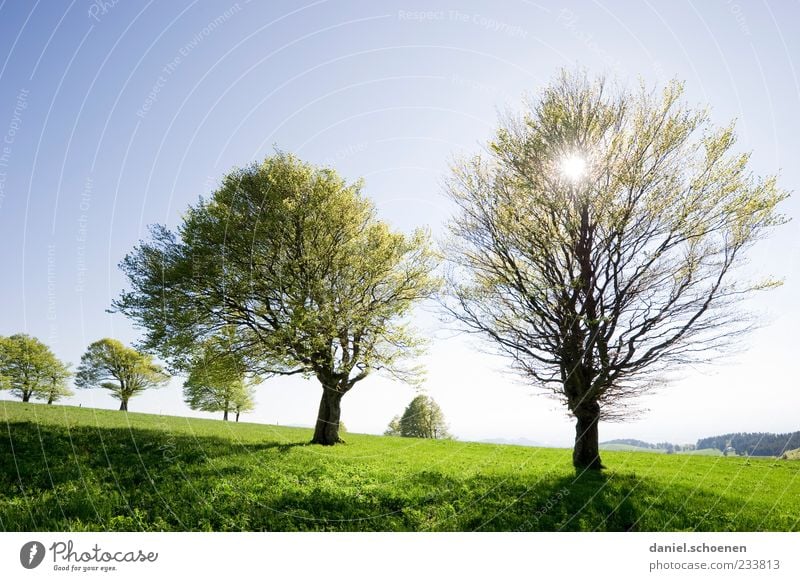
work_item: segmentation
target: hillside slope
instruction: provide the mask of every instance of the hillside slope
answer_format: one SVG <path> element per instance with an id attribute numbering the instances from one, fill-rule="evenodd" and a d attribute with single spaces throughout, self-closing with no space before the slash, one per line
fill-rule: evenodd
<path id="1" fill-rule="evenodd" d="M 69 407 L 0 402 L 0 530 L 413 530 L 613 530 L 800 530 L 800 463 L 765 460 L 604 451 L 603 458 L 609 469 L 601 475 L 574 475 L 568 450 L 410 439 L 349 434 L 345 445 L 328 448 L 307 445 L 311 430 Z"/>

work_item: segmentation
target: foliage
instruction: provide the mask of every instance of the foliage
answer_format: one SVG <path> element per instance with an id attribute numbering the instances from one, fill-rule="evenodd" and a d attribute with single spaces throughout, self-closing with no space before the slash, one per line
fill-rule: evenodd
<path id="1" fill-rule="evenodd" d="M 328 445 L 337 442 L 341 397 L 360 381 L 377 370 L 407 382 L 419 379 L 420 368 L 407 364 L 423 345 L 405 321 L 413 305 L 433 293 L 437 281 L 430 275 L 435 265 L 427 234 L 420 230 L 409 236 L 394 231 L 377 219 L 373 205 L 361 193 L 361 183 L 348 184 L 332 170 L 312 166 L 281 152 L 256 165 L 230 173 L 212 196 L 189 208 L 177 233 L 162 226 L 152 227 L 152 237 L 129 253 L 120 265 L 132 287 L 114 302 L 115 309 L 129 316 L 146 330 L 144 347 L 157 352 L 178 369 L 186 369 L 195 347 L 224 328 L 232 328 L 235 339 L 231 347 L 250 372 L 266 376 L 298 374 L 316 378 L 324 388 L 314 441 Z"/>
<path id="2" fill-rule="evenodd" d="M 487 154 L 455 165 L 448 191 L 460 210 L 452 225 L 449 311 L 469 329 L 487 337 L 531 383 L 545 389 L 564 402 L 577 421 L 574 455 L 576 467 L 601 468 L 596 440 L 598 419 L 624 419 L 630 415 L 630 399 L 656 386 L 675 365 L 713 360 L 756 322 L 742 311 L 740 301 L 755 291 L 776 287 L 778 280 L 748 281 L 736 271 L 744 262 L 748 248 L 786 219 L 775 210 L 788 194 L 777 187 L 775 177 L 756 178 L 749 168 L 749 155 L 736 153 L 734 126 L 713 128 L 705 111 L 692 109 L 682 102 L 682 85 L 673 81 L 660 92 L 612 90 L 602 81 L 564 73 L 521 116 L 504 119 Z"/>
<path id="3" fill-rule="evenodd" d="M 253 385 L 245 383 L 242 390 L 236 392 L 232 400 L 232 410 L 235 414 L 235 418 L 238 423 L 240 414 L 249 412 L 255 410 L 255 398 Z"/>
<path id="4" fill-rule="evenodd" d="M 247 379 L 246 371 L 240 359 L 228 349 L 229 338 L 224 335 L 210 339 L 203 345 L 195 359 L 190 373 L 184 384 L 184 399 L 191 409 L 212 412 L 223 412 L 223 419 L 227 421 L 229 412 L 240 413 L 252 410 L 254 406 L 252 390 L 253 383 L 258 381 L 258 377 Z"/>
<path id="5" fill-rule="evenodd" d="M 443 413 L 437 403 L 430 397 L 423 395 L 418 395 L 408 405 L 399 421 L 399 435 L 405 437 L 440 439 L 445 439 L 450 437 L 447 431 L 447 427 Z"/>
<path id="6" fill-rule="evenodd" d="M 63 398 L 72 396 L 74 393 L 68 386 L 67 382 L 73 376 L 69 364 L 65 364 L 54 357 L 45 371 L 46 386 L 40 393 L 40 397 L 46 400 L 49 405 Z"/>
<path id="7" fill-rule="evenodd" d="M 109 390 L 112 396 L 121 402 L 120 410 L 127 410 L 129 399 L 148 389 L 159 387 L 168 381 L 169 377 L 160 366 L 153 362 L 152 357 L 124 345 L 118 340 L 106 338 L 93 342 L 82 357 L 77 371 L 75 383 L 78 388 L 103 388 Z"/>
<path id="8" fill-rule="evenodd" d="M 26 334 L 16 334 L 9 337 L 0 337 L 0 387 L 11 390 L 12 394 L 26 402 L 32 398 L 41 398 L 49 401 L 53 401 L 73 394 L 65 385 L 69 375 L 68 367 L 55 357 L 49 347 L 37 339 Z"/>
<path id="9" fill-rule="evenodd" d="M 122 417 L 114 411 L 5 402 L 0 413 L 0 511 L 0 529 L 8 531 L 78 531 L 101 530 L 154 531 L 616 531 L 800 531 L 800 462 L 757 459 L 657 455 L 650 453 L 605 452 L 608 471 L 576 477 L 566 450 L 348 434 L 348 445 L 322 449 L 306 445 L 312 431 L 304 429 L 132 413 Z"/>
<path id="10" fill-rule="evenodd" d="M 696 442 L 698 448 L 714 448 L 723 452 L 732 447 L 737 455 L 756 456 L 781 456 L 784 452 L 800 446 L 800 431 L 780 434 L 759 432 L 753 433 L 732 433 L 700 439 Z"/>
<path id="11" fill-rule="evenodd" d="M 395 415 L 389 423 L 387 428 L 384 432 L 384 436 L 401 436 L 401 430 L 400 421 L 401 415 Z"/>

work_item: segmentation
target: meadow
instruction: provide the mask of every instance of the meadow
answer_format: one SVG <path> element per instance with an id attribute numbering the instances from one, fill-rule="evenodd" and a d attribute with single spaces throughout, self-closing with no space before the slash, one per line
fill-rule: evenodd
<path id="1" fill-rule="evenodd" d="M 107 530 L 120 531 L 241 531 L 800 531 L 800 461 L 763 458 L 733 458 L 604 450 L 605 472 L 575 474 L 570 450 L 345 434 L 346 444 L 333 447 L 309 446 L 312 430 L 62 406 L 0 401 L 0 530 L 63 531 Z"/>

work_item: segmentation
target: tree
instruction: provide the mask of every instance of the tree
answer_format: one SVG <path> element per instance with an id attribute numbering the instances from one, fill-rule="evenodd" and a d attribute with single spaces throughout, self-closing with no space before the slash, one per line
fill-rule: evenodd
<path id="1" fill-rule="evenodd" d="M 232 401 L 232 410 L 235 414 L 235 420 L 238 424 L 241 413 L 245 413 L 251 411 L 255 408 L 254 394 L 252 385 L 245 384 L 244 388 L 236 393 Z"/>
<path id="2" fill-rule="evenodd" d="M 120 411 L 127 411 L 130 398 L 146 390 L 164 385 L 170 378 L 161 367 L 152 361 L 152 357 L 124 345 L 118 340 L 107 338 L 92 343 L 82 357 L 77 371 L 75 383 L 79 388 L 103 388 L 111 391 L 111 396 L 120 401 Z"/>
<path id="3" fill-rule="evenodd" d="M 749 282 L 737 273 L 753 243 L 785 220 L 775 209 L 786 196 L 773 177 L 757 178 L 748 169 L 749 155 L 734 153 L 734 126 L 714 128 L 705 112 L 691 109 L 681 102 L 682 85 L 673 81 L 659 94 L 646 91 L 609 90 L 603 81 L 565 73 L 521 116 L 504 119 L 487 154 L 456 164 L 448 189 L 459 210 L 451 226 L 448 310 L 470 330 L 488 338 L 528 380 L 562 400 L 577 421 L 573 461 L 576 468 L 601 469 L 597 426 L 600 419 L 624 419 L 630 412 L 625 403 L 668 378 L 665 372 L 678 364 L 713 360 L 756 323 L 736 305 L 753 292 L 777 286 L 777 281 Z"/>
<path id="4" fill-rule="evenodd" d="M 420 395 L 415 397 L 405 410 L 399 421 L 399 435 L 406 437 L 441 439 L 449 438 L 443 413 L 437 403 L 431 397 Z"/>
<path id="5" fill-rule="evenodd" d="M 70 365 L 64 363 L 54 358 L 45 371 L 44 376 L 46 380 L 45 387 L 41 392 L 41 397 L 47 400 L 47 404 L 52 404 L 64 397 L 69 397 L 75 394 L 68 386 L 67 382 L 72 375 L 70 369 Z"/>
<path id="6" fill-rule="evenodd" d="M 384 433 L 385 436 L 400 436 L 401 434 L 400 420 L 401 416 L 397 415 L 393 417 Z"/>
<path id="7" fill-rule="evenodd" d="M 0 380 L 4 389 L 10 389 L 13 395 L 21 398 L 23 402 L 29 402 L 32 397 L 37 397 L 48 399 L 53 391 L 53 374 L 66 372 L 66 366 L 56 358 L 48 346 L 37 339 L 26 334 L 16 334 L 9 337 L 0 337 Z M 56 398 L 62 395 L 72 395 L 63 384 L 69 373 L 57 382 L 60 394 Z"/>
<path id="8" fill-rule="evenodd" d="M 229 412 L 235 412 L 237 421 L 241 412 L 253 409 L 251 382 L 246 377 L 242 362 L 227 347 L 227 341 L 222 337 L 207 341 L 194 363 L 191 371 L 184 385 L 184 399 L 191 409 L 212 412 L 223 412 L 223 420 L 227 422 Z"/>
<path id="9" fill-rule="evenodd" d="M 342 397 L 373 372 L 383 372 L 403 381 L 416 381 L 420 370 L 408 362 L 423 346 L 406 321 L 413 304 L 431 295 L 438 285 L 431 274 L 435 265 L 427 234 L 420 230 L 409 236 L 394 231 L 376 218 L 374 206 L 361 194 L 361 183 L 348 184 L 332 170 L 312 166 L 281 152 L 260 164 L 230 173 L 210 198 L 190 207 L 176 233 L 162 226 L 152 227 L 152 237 L 129 253 L 120 265 L 132 286 L 115 301 L 112 308 L 129 316 L 146 330 L 144 348 L 157 352 L 175 368 L 183 368 L 193 347 L 226 326 L 235 329 L 232 349 L 252 373 L 265 377 L 297 374 L 318 379 L 323 389 L 312 443 L 331 445 L 340 441 L 338 433 Z"/>

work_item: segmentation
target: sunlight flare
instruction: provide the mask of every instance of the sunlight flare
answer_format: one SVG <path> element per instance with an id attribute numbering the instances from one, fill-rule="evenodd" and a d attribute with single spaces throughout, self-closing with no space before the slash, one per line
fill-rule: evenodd
<path id="1" fill-rule="evenodd" d="M 576 154 L 570 154 L 563 157 L 560 163 L 560 171 L 562 175 L 572 182 L 577 182 L 587 174 L 587 163 L 584 157 Z"/>

